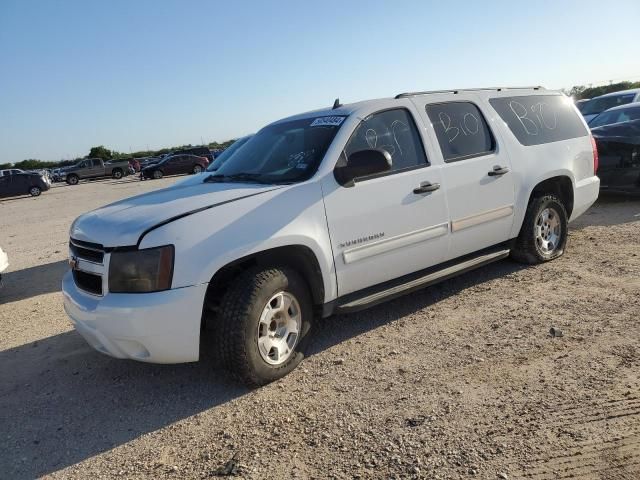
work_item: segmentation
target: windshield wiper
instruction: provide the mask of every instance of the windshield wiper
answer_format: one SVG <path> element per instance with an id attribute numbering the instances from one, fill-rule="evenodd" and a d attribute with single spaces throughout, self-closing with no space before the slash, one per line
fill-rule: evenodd
<path id="1" fill-rule="evenodd" d="M 238 173 L 229 175 L 215 174 L 210 175 L 202 181 L 206 183 L 215 182 L 223 182 L 221 183 L 231 182 L 267 184 L 272 184 L 272 182 L 267 181 L 263 178 L 261 174 L 251 173 Z"/>

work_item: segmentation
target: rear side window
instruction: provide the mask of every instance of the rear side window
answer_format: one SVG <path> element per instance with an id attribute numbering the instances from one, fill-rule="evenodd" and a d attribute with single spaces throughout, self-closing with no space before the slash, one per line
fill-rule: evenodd
<path id="1" fill-rule="evenodd" d="M 495 140 L 481 112 L 472 102 L 451 102 L 438 104 L 427 104 L 426 110 L 434 129 L 445 161 L 452 161 L 484 155 L 495 150 Z"/>
<path id="2" fill-rule="evenodd" d="M 570 99 L 560 95 L 536 95 L 532 96 L 505 97 L 489 99 L 490 103 L 521 144 L 527 146 L 537 145 L 586 136 L 588 132 L 574 109 Z"/>
<path id="3" fill-rule="evenodd" d="M 346 157 L 355 152 L 367 149 L 384 149 L 391 155 L 392 159 L 391 171 L 395 171 L 426 166 L 427 161 L 422 142 L 414 122 L 407 110 L 403 109 L 394 109 L 373 114 L 362 121 L 355 130 L 345 148 Z"/>

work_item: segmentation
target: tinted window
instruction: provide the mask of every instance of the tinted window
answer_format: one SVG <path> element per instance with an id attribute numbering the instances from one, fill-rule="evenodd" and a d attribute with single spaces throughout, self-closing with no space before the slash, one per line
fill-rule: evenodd
<path id="1" fill-rule="evenodd" d="M 597 116 L 589 122 L 589 126 L 592 128 L 600 126 L 640 119 L 640 107 L 630 107 L 617 110 L 604 112 Z"/>
<path id="2" fill-rule="evenodd" d="M 467 102 L 449 102 L 451 103 L 431 104 L 426 106 L 426 110 L 435 131 L 445 161 L 467 158 L 486 154 L 495 150 L 495 140 L 482 114 L 474 104 Z"/>
<path id="3" fill-rule="evenodd" d="M 581 112 L 585 115 L 598 114 L 610 108 L 626 104 L 631 103 L 635 97 L 635 93 L 628 93 L 624 94 L 614 95 L 596 98 L 589 101 Z"/>
<path id="4" fill-rule="evenodd" d="M 560 95 L 536 95 L 527 96 L 492 98 L 489 102 L 505 122 L 521 144 L 528 146 L 554 142 L 588 135 L 587 131 L 574 109 L 570 99 Z"/>
<path id="5" fill-rule="evenodd" d="M 386 150 L 392 157 L 392 171 L 401 170 L 418 166 L 425 166 L 427 161 L 423 146 L 414 122 L 407 110 L 401 109 L 396 109 L 374 114 L 363 120 L 358 126 L 352 135 L 345 148 L 346 157 L 357 151 L 376 148 Z"/>

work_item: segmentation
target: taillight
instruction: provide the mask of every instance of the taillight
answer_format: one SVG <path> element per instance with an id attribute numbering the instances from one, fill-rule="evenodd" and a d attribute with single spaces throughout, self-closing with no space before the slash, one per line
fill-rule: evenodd
<path id="1" fill-rule="evenodd" d="M 599 158 L 596 140 L 593 136 L 590 136 L 591 140 L 593 152 L 593 171 L 594 175 L 596 175 L 599 165 Z"/>

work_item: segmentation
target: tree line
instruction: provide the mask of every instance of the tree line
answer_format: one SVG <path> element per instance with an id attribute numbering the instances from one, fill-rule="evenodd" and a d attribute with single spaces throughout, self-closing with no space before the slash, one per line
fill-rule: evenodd
<path id="1" fill-rule="evenodd" d="M 0 169 L 15 168 L 25 170 L 34 170 L 48 168 L 58 168 L 76 164 L 84 158 L 100 158 L 105 161 L 112 160 L 123 160 L 133 158 L 137 158 L 157 156 L 174 151 L 194 147 L 190 144 L 177 147 L 165 148 L 157 150 L 145 150 L 132 153 L 124 153 L 109 149 L 102 145 L 98 146 L 92 147 L 88 155 L 84 157 L 79 157 L 74 159 L 57 161 L 43 161 L 36 159 L 27 159 L 14 163 L 0 163 Z M 234 139 L 223 142 L 212 142 L 207 145 L 212 150 L 225 149 L 235 141 Z"/>
<path id="2" fill-rule="evenodd" d="M 582 85 L 574 86 L 569 90 L 564 92 L 568 94 L 568 95 L 573 97 L 577 100 L 593 98 L 605 94 L 628 89 L 640 88 L 640 82 L 633 82 L 625 81 L 607 85 L 592 87 L 587 87 Z"/>

